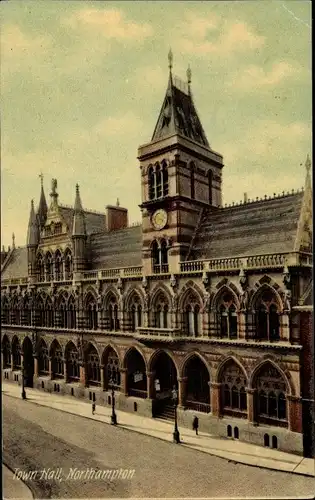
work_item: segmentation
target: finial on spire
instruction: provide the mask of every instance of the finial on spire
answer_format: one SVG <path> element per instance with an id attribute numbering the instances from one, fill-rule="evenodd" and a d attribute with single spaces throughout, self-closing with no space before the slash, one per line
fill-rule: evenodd
<path id="1" fill-rule="evenodd" d="M 120 205 L 119 198 L 117 198 L 116 205 L 118 208 Z"/>
<path id="2" fill-rule="evenodd" d="M 13 231 L 12 236 L 12 247 L 14 250 L 15 246 L 15 235 Z"/>
<path id="3" fill-rule="evenodd" d="M 41 180 L 41 187 L 43 187 L 43 176 L 44 178 L 42 171 L 39 175 L 39 177 Z"/>
<path id="4" fill-rule="evenodd" d="M 32 199 L 31 202 L 31 207 L 34 211 L 34 199 Z"/>
<path id="5" fill-rule="evenodd" d="M 79 185 L 77 182 L 76 187 L 76 193 L 80 194 L 79 193 Z"/>
<path id="6" fill-rule="evenodd" d="M 307 173 L 308 174 L 309 174 L 311 167 L 311 161 L 309 156 L 307 153 L 306 163 L 305 161 L 305 165 Z"/>
<path id="7" fill-rule="evenodd" d="M 186 74 L 187 75 L 188 89 L 189 95 L 191 92 L 191 80 L 192 74 L 191 69 L 189 64 L 188 67 Z"/>
<path id="8" fill-rule="evenodd" d="M 173 65 L 173 54 L 171 48 L 170 49 L 168 54 L 169 68 L 171 72 Z"/>

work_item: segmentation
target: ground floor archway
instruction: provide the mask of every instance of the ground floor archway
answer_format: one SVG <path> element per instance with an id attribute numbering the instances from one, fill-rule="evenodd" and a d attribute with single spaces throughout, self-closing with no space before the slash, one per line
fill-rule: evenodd
<path id="1" fill-rule="evenodd" d="M 126 361 L 127 377 L 127 392 L 129 396 L 131 396 L 143 398 L 147 398 L 147 382 L 146 369 L 145 362 L 140 352 L 135 349 L 131 349 L 127 355 Z"/>
<path id="2" fill-rule="evenodd" d="M 185 399 L 185 408 L 206 413 L 210 413 L 210 389 L 209 385 L 210 379 L 209 372 L 203 361 L 198 356 L 194 356 L 189 359 L 185 367 L 184 374 L 187 380 Z"/>

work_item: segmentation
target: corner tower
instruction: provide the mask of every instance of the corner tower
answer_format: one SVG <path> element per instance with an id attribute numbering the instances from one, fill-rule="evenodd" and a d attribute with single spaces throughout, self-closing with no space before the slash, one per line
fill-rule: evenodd
<path id="1" fill-rule="evenodd" d="M 191 91 L 191 69 L 187 69 L 187 83 L 183 82 L 172 74 L 173 57 L 170 50 L 169 57 L 169 79 L 166 93 L 151 141 L 138 149 L 138 158 L 140 162 L 142 189 L 142 202 L 141 206 L 143 231 L 143 264 L 145 274 L 169 272 L 178 272 L 181 262 L 186 259 L 192 239 L 203 210 L 212 208 L 214 210 L 222 204 L 221 189 L 223 161 L 222 156 L 211 149 L 194 104 Z"/>

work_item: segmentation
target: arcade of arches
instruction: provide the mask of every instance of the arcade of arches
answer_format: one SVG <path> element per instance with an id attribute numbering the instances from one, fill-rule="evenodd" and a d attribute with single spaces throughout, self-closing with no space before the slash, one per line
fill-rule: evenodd
<path id="1" fill-rule="evenodd" d="M 34 345 L 28 336 L 22 342 L 15 335 L 11 342 L 6 334 L 2 339 L 2 363 L 5 370 L 20 371 L 24 369 L 25 387 L 32 387 L 35 378 L 43 376 L 53 380 L 59 380 L 67 383 L 80 382 L 83 387 L 95 387 L 106 391 L 113 387 L 123 395 L 152 400 L 154 408 L 161 409 L 163 405 L 172 404 L 172 390 L 177 389 L 179 407 L 197 412 L 208 413 L 218 417 L 230 416 L 246 419 L 250 422 L 286 427 L 295 432 L 301 432 L 299 420 L 294 417 L 299 410 L 299 399 L 293 396 L 287 380 L 275 363 L 268 360 L 261 363 L 251 374 L 247 374 L 244 369 L 235 359 L 230 357 L 218 367 L 216 372 L 211 371 L 211 366 L 196 353 L 192 353 L 180 367 L 172 355 L 163 350 L 159 350 L 153 353 L 148 362 L 137 348 L 131 347 L 123 357 L 113 346 L 108 346 L 100 353 L 93 343 L 76 344 L 71 340 L 63 348 L 56 338 L 50 345 L 42 338 Z"/>

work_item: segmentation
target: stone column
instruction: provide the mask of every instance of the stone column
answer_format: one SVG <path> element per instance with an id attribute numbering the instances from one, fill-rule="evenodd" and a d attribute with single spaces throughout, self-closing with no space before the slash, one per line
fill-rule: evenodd
<path id="1" fill-rule="evenodd" d="M 208 314 L 208 336 L 211 337 L 215 337 L 217 336 L 215 318 L 215 312 L 212 310 L 210 310 Z"/>
<path id="2" fill-rule="evenodd" d="M 154 382 L 155 372 L 146 372 L 147 380 L 147 398 L 152 399 L 156 398 L 155 397 L 155 391 Z"/>
<path id="3" fill-rule="evenodd" d="M 280 340 L 289 342 L 290 338 L 289 321 L 289 317 L 287 313 L 285 311 L 280 317 Z"/>
<path id="4" fill-rule="evenodd" d="M 49 360 L 49 376 L 50 380 L 53 380 L 52 362 L 52 358 L 50 355 Z"/>
<path id="5" fill-rule="evenodd" d="M 87 387 L 86 372 L 84 363 L 81 363 L 80 366 L 80 383 L 84 386 L 82 387 Z"/>
<path id="6" fill-rule="evenodd" d="M 257 392 L 257 389 L 247 388 L 246 387 L 247 397 L 247 408 L 248 422 L 254 424 L 256 423 L 255 406 L 255 400 Z"/>
<path id="7" fill-rule="evenodd" d="M 220 415 L 220 395 L 221 383 L 213 382 L 208 382 L 208 383 L 210 387 L 210 391 L 211 411 L 212 415 L 215 416 L 219 417 Z"/>
<path id="8" fill-rule="evenodd" d="M 65 358 L 64 361 L 64 380 L 66 384 L 68 381 L 67 367 L 67 363 Z"/>
<path id="9" fill-rule="evenodd" d="M 127 377 L 127 369 L 123 368 L 120 369 L 121 385 L 121 393 L 125 395 L 126 396 L 128 396 Z"/>
<path id="10" fill-rule="evenodd" d="M 38 357 L 36 356 L 34 356 L 34 378 L 38 378 L 39 374 Z"/>
<path id="11" fill-rule="evenodd" d="M 11 371 L 15 370 L 14 369 L 14 363 L 13 354 L 11 350 L 11 357 L 10 355 L 11 363 Z"/>
<path id="12" fill-rule="evenodd" d="M 186 394 L 188 377 L 181 377 L 183 378 L 178 378 L 178 406 L 182 408 L 186 407 L 185 406 L 186 398 Z"/>
<path id="13" fill-rule="evenodd" d="M 105 388 L 104 385 L 104 365 L 101 364 L 100 367 L 100 377 L 101 389 L 103 392 Z"/>
<path id="14" fill-rule="evenodd" d="M 302 402 L 300 397 L 296 396 L 287 396 L 287 405 L 288 423 L 288 427 L 290 431 L 295 432 L 302 433 Z"/>

